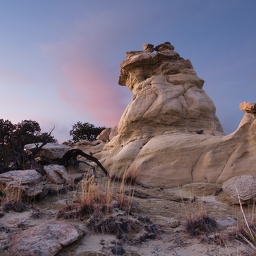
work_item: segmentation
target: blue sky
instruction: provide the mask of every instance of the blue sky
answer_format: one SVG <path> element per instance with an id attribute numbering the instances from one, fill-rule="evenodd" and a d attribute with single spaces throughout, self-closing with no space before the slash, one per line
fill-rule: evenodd
<path id="1" fill-rule="evenodd" d="M 142 50 L 142 44 L 146 42 L 156 45 L 170 40 L 177 52 L 185 59 L 190 59 L 198 76 L 205 80 L 204 89 L 214 102 L 217 109 L 217 114 L 227 134 L 236 129 L 243 115 L 239 108 L 239 103 L 245 101 L 256 102 L 256 1 L 252 0 L 124 0 L 22 0 L 0 0 L 0 85 L 1 91 L 0 118 L 8 119 L 15 123 L 28 119 L 38 121 L 44 131 L 48 131 L 55 127 L 53 134 L 60 142 L 70 139 L 69 132 L 73 124 L 80 121 L 102 126 L 115 126 L 132 96 L 128 89 L 117 84 L 120 64 L 125 58 L 125 51 Z"/>

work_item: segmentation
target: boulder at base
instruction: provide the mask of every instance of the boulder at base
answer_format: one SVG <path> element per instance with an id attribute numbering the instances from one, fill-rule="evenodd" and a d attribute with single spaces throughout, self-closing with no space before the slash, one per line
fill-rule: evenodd
<path id="1" fill-rule="evenodd" d="M 0 189 L 6 196 L 8 200 L 19 200 L 22 198 L 33 198 L 43 193 L 44 186 L 42 182 L 42 176 L 35 170 L 13 170 L 15 171 L 11 171 L 1 174 L 0 175 Z"/>
<path id="2" fill-rule="evenodd" d="M 249 175 L 244 175 L 240 176 L 236 176 L 226 181 L 222 186 L 224 192 L 228 200 L 229 201 L 234 204 L 238 204 L 241 202 L 241 204 L 247 203 L 256 197 L 256 180 L 253 176 Z M 240 202 L 239 201 L 240 198 Z"/>
<path id="3" fill-rule="evenodd" d="M 70 244 L 80 238 L 84 234 L 81 230 L 70 223 L 65 222 L 61 221 L 56 221 L 48 221 L 38 226 L 32 227 L 26 230 L 25 230 L 13 237 L 10 243 L 9 251 L 15 256 L 53 256 L 65 246 Z"/>

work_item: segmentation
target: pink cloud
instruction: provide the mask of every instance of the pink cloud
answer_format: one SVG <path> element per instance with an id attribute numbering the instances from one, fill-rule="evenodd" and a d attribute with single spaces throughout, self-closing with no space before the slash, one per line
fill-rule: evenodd
<path id="1" fill-rule="evenodd" d="M 59 74 L 62 78 L 62 83 L 58 88 L 58 93 L 61 99 L 66 103 L 69 108 L 73 108 L 75 111 L 84 115 L 86 122 L 86 118 L 93 119 L 98 125 L 111 126 L 116 126 L 128 102 L 127 99 L 128 89 L 117 85 L 118 77 L 113 75 L 115 70 L 108 70 L 110 65 L 105 61 L 104 63 L 104 55 L 101 61 L 101 56 L 102 52 L 96 50 L 94 54 L 84 47 L 84 42 L 71 41 L 67 43 L 62 44 L 55 53 L 55 57 L 57 60 L 57 65 L 59 68 Z M 119 68 L 119 64 L 116 65 L 116 72 Z"/>
<path id="2" fill-rule="evenodd" d="M 67 107 L 72 108 L 78 113 L 87 121 L 87 118 L 94 121 L 99 125 L 112 126 L 117 125 L 122 114 L 131 97 L 131 94 L 128 89 L 117 85 L 120 60 L 115 60 L 119 48 L 120 51 L 120 44 L 129 36 L 120 24 L 115 17 L 116 13 L 110 8 L 108 9 L 95 12 L 77 19 L 67 30 L 68 37 L 57 43 L 45 46 L 43 50 L 55 61 L 58 68 L 59 76 L 62 81 L 58 89 L 58 93 L 61 99 L 66 103 Z M 122 18 L 121 13 L 117 18 Z"/>
<path id="3" fill-rule="evenodd" d="M 86 63 L 82 63 L 78 60 L 77 62 L 73 62 L 70 64 L 66 64 L 63 73 L 67 80 L 66 86 L 60 89 L 60 94 L 63 100 L 64 100 L 70 105 L 78 111 L 86 114 L 90 116 L 90 117 L 103 125 L 109 126 L 113 126 L 117 124 L 119 120 L 124 109 L 120 101 L 120 97 L 119 88 L 113 84 L 109 84 L 111 83 L 108 75 L 102 71 L 102 69 L 96 65 Z"/>

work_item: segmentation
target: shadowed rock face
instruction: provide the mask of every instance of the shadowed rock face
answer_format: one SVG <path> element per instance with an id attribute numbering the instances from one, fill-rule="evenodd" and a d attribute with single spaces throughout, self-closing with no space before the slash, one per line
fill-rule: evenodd
<path id="1" fill-rule="evenodd" d="M 202 88 L 204 81 L 197 76 L 190 61 L 182 59 L 170 43 L 167 42 L 156 47 L 150 44 L 143 45 L 145 51 L 135 51 L 126 53 L 127 59 L 121 63 L 121 68 L 119 80 L 119 85 L 126 85 L 133 94 L 132 99 L 123 114 L 118 125 L 117 133 L 105 146 L 103 150 L 98 156 L 105 167 L 110 171 L 110 175 L 120 177 L 124 176 L 134 178 L 141 183 L 154 186 L 171 187 L 194 182 L 222 182 L 236 175 L 248 174 L 255 175 L 256 134 L 255 103 L 242 103 L 239 108 L 246 112 L 236 131 L 229 135 L 224 136 L 221 125 L 215 113 L 216 109 L 212 101 Z"/>

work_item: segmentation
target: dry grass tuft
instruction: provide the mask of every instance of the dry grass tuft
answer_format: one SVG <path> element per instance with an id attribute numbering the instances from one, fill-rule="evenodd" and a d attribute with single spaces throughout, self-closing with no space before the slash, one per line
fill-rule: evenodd
<path id="1" fill-rule="evenodd" d="M 10 200 L 12 201 L 8 201 L 4 203 L 3 202 L 2 209 L 5 213 L 6 212 L 12 211 L 19 212 L 19 213 L 24 211 L 30 208 L 30 205 L 24 202 L 20 201 Z"/>
<path id="2" fill-rule="evenodd" d="M 236 232 L 236 238 L 241 241 L 244 242 L 248 242 L 256 246 L 256 224 L 254 223 L 248 223 L 248 227 L 247 225 L 243 225 L 239 226 Z"/>
<path id="3" fill-rule="evenodd" d="M 79 198 L 73 201 L 68 205 L 60 209 L 57 215 L 58 218 L 66 218 L 64 219 L 90 217 L 90 215 L 98 216 L 97 219 L 101 215 L 111 214 L 113 208 L 115 208 L 129 212 L 132 206 L 133 196 L 128 197 L 125 195 L 124 182 L 124 178 L 120 186 L 119 191 L 113 191 L 111 181 L 110 179 L 105 180 L 100 183 L 96 182 L 94 176 L 88 178 L 81 181 L 81 192 Z"/>
<path id="4" fill-rule="evenodd" d="M 155 239 L 159 231 L 156 225 L 151 222 L 148 218 L 137 218 L 133 215 L 129 213 L 135 209 L 135 205 L 133 202 L 134 188 L 130 183 L 130 186 L 126 184 L 125 178 L 124 177 L 120 183 L 114 183 L 109 179 L 100 181 L 101 183 L 95 181 L 94 176 L 81 181 L 81 193 L 77 193 L 81 197 L 73 200 L 67 205 L 59 210 L 57 217 L 66 219 L 77 218 L 84 221 L 87 228 L 93 232 L 102 233 L 106 233 L 116 235 L 117 239 L 121 239 L 135 243 L 143 241 L 147 239 Z M 129 192 L 127 196 L 127 185 Z"/>
<path id="5" fill-rule="evenodd" d="M 218 225 L 217 226 L 217 222 L 214 219 L 210 217 L 205 213 L 199 213 L 201 214 L 194 215 L 188 218 L 185 223 L 185 228 L 188 233 L 192 236 L 196 236 L 208 234 L 216 230 Z"/>

